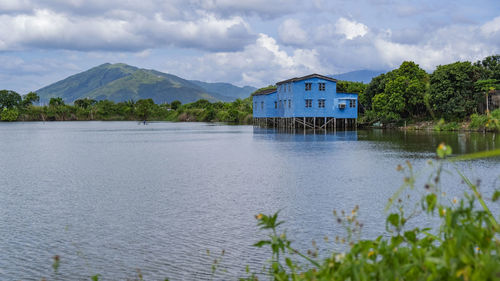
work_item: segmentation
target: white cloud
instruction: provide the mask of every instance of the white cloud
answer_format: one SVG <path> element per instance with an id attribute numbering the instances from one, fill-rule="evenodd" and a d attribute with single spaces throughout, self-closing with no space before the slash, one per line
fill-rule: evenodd
<path id="1" fill-rule="evenodd" d="M 186 63 L 182 62 L 168 62 L 166 71 L 179 74 L 190 79 L 199 79 L 213 81 L 231 81 L 241 85 L 252 85 L 259 86 L 273 84 L 277 81 L 296 76 L 325 71 L 322 67 L 316 50 L 312 49 L 296 49 L 290 54 L 283 50 L 277 43 L 275 39 L 265 34 L 259 34 L 258 39 L 254 43 L 247 46 L 244 50 L 237 52 L 222 52 L 207 54 L 200 58 L 193 59 Z"/>
<path id="2" fill-rule="evenodd" d="M 280 26 L 278 30 L 279 36 L 281 41 L 286 44 L 299 46 L 307 44 L 308 38 L 307 33 L 302 29 L 301 24 L 298 20 L 294 19 L 286 19 Z"/>
<path id="3" fill-rule="evenodd" d="M 0 32 L 0 50 L 11 50 L 22 49 L 27 47 L 57 49 L 86 50 L 142 50 L 155 47 L 178 46 L 220 51 L 241 49 L 255 38 L 250 29 L 249 25 L 240 17 L 234 17 L 226 19 L 220 19 L 210 14 L 204 13 L 198 13 L 198 18 L 194 21 L 171 20 L 158 13 L 151 17 L 145 17 L 139 14 L 130 15 L 126 18 L 69 16 L 63 13 L 58 13 L 47 9 L 35 10 L 32 14 L 0 15 L 0 30 L 9 30 L 10 32 Z"/>
<path id="4" fill-rule="evenodd" d="M 490 36 L 500 31 L 500 16 L 499 16 L 490 21 L 487 22 L 480 27 L 480 29 L 483 35 L 488 36 Z M 500 36 L 500 34 L 496 34 L 499 36 Z"/>
<path id="5" fill-rule="evenodd" d="M 342 17 L 336 22 L 335 26 L 336 30 L 337 33 L 345 35 L 346 38 L 350 40 L 354 39 L 356 37 L 361 36 L 361 37 L 368 33 L 368 28 L 365 24 L 359 23 L 355 21 L 350 21 Z"/>

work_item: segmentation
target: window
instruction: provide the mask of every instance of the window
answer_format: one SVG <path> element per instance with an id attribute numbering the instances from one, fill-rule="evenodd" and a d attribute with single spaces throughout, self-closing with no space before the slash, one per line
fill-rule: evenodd
<path id="1" fill-rule="evenodd" d="M 325 91 L 325 83 L 318 83 L 319 89 L 318 87 L 319 91 Z"/>
<path id="2" fill-rule="evenodd" d="M 262 100 L 261 105 L 261 109 L 265 108 L 264 107 L 264 102 Z"/>
<path id="3" fill-rule="evenodd" d="M 356 100 L 349 100 L 349 107 L 351 108 L 355 108 L 356 106 Z"/>
<path id="4" fill-rule="evenodd" d="M 289 83 L 288 86 L 289 93 L 291 90 L 291 84 L 293 83 Z"/>
<path id="5" fill-rule="evenodd" d="M 278 101 L 273 102 L 275 103 L 275 108 L 277 108 L 278 107 L 277 102 Z"/>
<path id="6" fill-rule="evenodd" d="M 305 91 L 311 91 L 312 85 L 312 83 L 305 83 Z"/>
<path id="7" fill-rule="evenodd" d="M 258 109 L 257 108 L 257 104 L 259 103 L 255 102 L 254 104 L 254 108 Z"/>
<path id="8" fill-rule="evenodd" d="M 318 107 L 320 108 L 324 108 L 325 106 L 325 99 L 319 99 L 318 102 Z"/>
<path id="9" fill-rule="evenodd" d="M 311 108 L 312 106 L 312 99 L 306 99 L 305 102 L 305 107 L 307 108 Z"/>
<path id="10" fill-rule="evenodd" d="M 291 99 L 289 99 L 288 102 L 288 107 L 291 108 Z"/>

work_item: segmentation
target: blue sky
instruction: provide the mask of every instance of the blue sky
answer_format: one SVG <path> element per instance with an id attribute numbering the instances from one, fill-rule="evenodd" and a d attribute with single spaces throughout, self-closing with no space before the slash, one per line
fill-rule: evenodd
<path id="1" fill-rule="evenodd" d="M 431 71 L 438 65 L 461 60 L 475 61 L 500 52 L 500 1 L 413 1 L 369 0 L 359 1 L 333 0 L 129 0 L 0 0 L 0 89 L 11 89 L 24 94 L 100 64 L 121 62 L 144 68 L 150 68 L 187 78 L 211 82 L 229 82 L 239 85 L 263 86 L 295 76 L 313 73 L 332 74 L 364 69 L 385 70 L 396 68 L 405 60 L 413 60 L 426 70 Z"/>

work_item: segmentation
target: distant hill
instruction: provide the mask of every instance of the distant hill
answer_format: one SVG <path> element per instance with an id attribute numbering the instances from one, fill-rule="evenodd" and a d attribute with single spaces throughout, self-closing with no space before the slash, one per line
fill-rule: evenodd
<path id="1" fill-rule="evenodd" d="M 328 75 L 336 79 L 341 80 L 358 82 L 369 83 L 371 82 L 371 79 L 383 73 L 385 73 L 388 71 L 378 70 L 360 70 L 356 71 L 353 71 L 345 73 L 332 75 Z"/>
<path id="2" fill-rule="evenodd" d="M 250 86 L 239 87 L 229 83 L 218 82 L 216 83 L 210 83 L 194 80 L 189 80 L 189 82 L 193 83 L 201 87 L 210 93 L 221 95 L 224 97 L 228 97 L 233 99 L 238 98 L 242 99 L 246 98 L 253 92 L 258 89 Z"/>
<path id="3" fill-rule="evenodd" d="M 189 81 L 174 75 L 146 69 L 142 69 L 122 63 L 112 64 L 107 63 L 74 75 L 36 91 L 42 102 L 46 102 L 53 97 L 60 97 L 69 104 L 80 98 L 90 98 L 98 100 L 108 99 L 116 102 L 151 98 L 157 103 L 171 102 L 177 99 L 183 103 L 193 102 L 200 99 L 206 99 L 212 102 L 217 101 L 231 101 L 237 98 L 246 98 L 256 89 L 252 87 L 239 87 L 226 83 L 207 83 L 199 81 Z"/>

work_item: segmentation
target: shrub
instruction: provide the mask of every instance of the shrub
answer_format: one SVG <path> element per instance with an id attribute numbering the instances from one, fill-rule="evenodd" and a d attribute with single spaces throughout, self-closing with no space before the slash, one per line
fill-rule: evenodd
<path id="1" fill-rule="evenodd" d="M 339 241 L 345 242 L 347 251 L 343 252 L 333 252 L 321 261 L 317 259 L 315 253 L 306 256 L 293 248 L 285 233 L 280 233 L 279 226 L 284 223 L 278 220 L 278 213 L 271 215 L 260 214 L 256 216 L 260 229 L 269 233 L 269 239 L 257 242 L 254 246 L 261 247 L 266 246 L 271 248 L 272 254 L 267 272 L 273 280 L 498 280 L 500 276 L 500 226 L 487 205 L 485 197 L 480 194 L 477 186 L 456 169 L 456 173 L 469 188 L 462 199 L 448 198 L 442 193 L 439 179 L 444 170 L 443 165 L 444 159 L 451 154 L 451 147 L 441 144 L 436 151 L 440 160 L 427 162 L 433 169 L 425 186 L 424 193 L 419 201 L 410 201 L 404 191 L 416 189 L 414 171 L 409 161 L 405 167 L 397 166 L 405 175 L 404 184 L 390 200 L 388 207 L 391 211 L 386 220 L 386 228 L 389 236 L 383 235 L 371 240 L 359 240 L 359 234 L 363 225 L 357 221 L 358 206 L 352 212 L 339 214 L 334 212 L 338 223 L 347 230 L 347 237 Z M 419 214 L 439 219 L 441 225 L 434 229 L 413 227 L 408 229 L 408 221 Z M 487 157 L 500 156 L 500 149 L 488 152 L 457 157 L 453 161 Z M 500 191 L 496 190 L 491 198 L 491 203 L 500 199 Z M 257 280 L 256 275 L 252 274 L 246 280 Z M 406 208 L 408 204 L 412 204 L 411 208 Z M 407 210 L 413 210 L 408 215 Z M 305 264 L 296 260 L 301 259 Z"/>
<path id="2" fill-rule="evenodd" d="M 11 122 L 16 121 L 19 115 L 19 113 L 17 109 L 13 108 L 9 109 L 5 108 L 4 109 L 1 113 L 1 120 Z"/>

